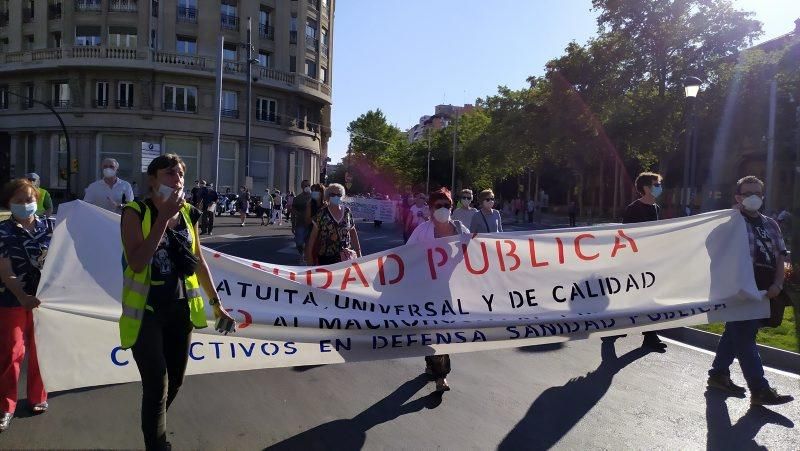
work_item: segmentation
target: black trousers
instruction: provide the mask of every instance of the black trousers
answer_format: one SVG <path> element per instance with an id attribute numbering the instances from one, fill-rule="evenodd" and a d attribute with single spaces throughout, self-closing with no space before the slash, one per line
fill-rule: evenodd
<path id="1" fill-rule="evenodd" d="M 431 368 L 434 378 L 443 378 L 447 376 L 451 370 L 450 358 L 448 354 L 444 354 L 442 355 L 426 356 L 425 359 L 427 367 Z"/>
<path id="2" fill-rule="evenodd" d="M 137 340 L 131 350 L 141 376 L 142 386 L 141 426 L 144 437 L 146 450 L 160 450 L 166 448 L 166 411 L 174 400 L 182 383 L 188 360 L 188 354 L 193 326 L 190 320 L 188 302 L 184 300 L 177 300 L 158 307 L 154 312 L 146 310 Z"/>
<path id="3" fill-rule="evenodd" d="M 205 211 L 205 209 L 202 213 L 201 222 L 201 233 L 209 233 L 213 232 L 214 222 L 215 215 L 213 211 Z"/>

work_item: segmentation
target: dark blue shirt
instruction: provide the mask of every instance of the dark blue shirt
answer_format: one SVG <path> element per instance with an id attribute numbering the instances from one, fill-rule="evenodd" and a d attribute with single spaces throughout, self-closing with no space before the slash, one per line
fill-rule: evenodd
<path id="1" fill-rule="evenodd" d="M 34 231 L 30 232 L 24 228 L 13 218 L 0 222 L 0 257 L 9 259 L 14 274 L 20 279 L 25 293 L 35 296 L 39 283 L 42 269 L 50 244 L 53 228 L 52 221 L 37 217 Z M 0 281 L 0 307 L 20 307 L 21 305 L 15 295 Z"/>

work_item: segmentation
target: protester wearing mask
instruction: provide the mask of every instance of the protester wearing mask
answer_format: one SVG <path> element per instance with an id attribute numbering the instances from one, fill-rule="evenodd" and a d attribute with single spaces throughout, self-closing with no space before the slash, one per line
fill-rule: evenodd
<path id="1" fill-rule="evenodd" d="M 123 349 L 131 348 L 142 382 L 141 425 L 147 450 L 171 449 L 166 437 L 166 412 L 175 398 L 182 383 L 188 360 L 193 328 L 205 328 L 207 324 L 202 291 L 207 295 L 220 330 L 231 331 L 234 323 L 217 297 L 214 282 L 202 255 L 199 243 L 199 220 L 202 213 L 185 201 L 183 195 L 185 165 L 178 155 L 166 154 L 155 158 L 147 168 L 151 197 L 143 202 L 131 202 L 122 210 L 121 229 L 124 261 L 122 304 L 123 312 L 119 322 L 121 345 Z"/>
<path id="2" fill-rule="evenodd" d="M 239 195 L 236 201 L 236 207 L 240 217 L 241 222 L 240 226 L 244 228 L 247 215 L 249 212 L 250 196 L 249 192 L 245 186 L 240 186 Z"/>
<path id="3" fill-rule="evenodd" d="M 28 358 L 27 381 L 27 394 L 33 415 L 43 413 L 48 409 L 46 390 L 42 381 L 37 358 L 32 310 L 40 305 L 40 301 L 36 296 L 40 275 L 50 243 L 53 228 L 51 221 L 36 216 L 38 190 L 28 179 L 17 179 L 5 184 L 0 205 L 11 210 L 11 218 L 0 223 L 0 298 L 0 433 L 8 428 L 16 409 L 20 369 L 27 350 Z"/>
<path id="4" fill-rule="evenodd" d="M 775 221 L 759 212 L 763 204 L 764 183 L 755 176 L 747 176 L 737 182 L 735 197 L 737 204 L 734 208 L 740 210 L 746 224 L 748 240 L 756 285 L 759 290 L 764 290 L 771 303 L 783 302 L 784 264 L 788 254 L 780 228 Z M 760 319 L 726 322 L 724 332 L 719 342 L 708 380 L 708 386 L 734 396 L 743 397 L 745 393 L 745 388 L 734 384 L 730 377 L 730 366 L 737 357 L 750 392 L 751 405 L 777 405 L 793 401 L 793 396 L 779 394 L 766 380 L 762 362 L 756 342 L 756 335 L 764 320 Z M 784 315 L 781 307 L 777 313 L 777 326 Z"/>
<path id="5" fill-rule="evenodd" d="M 38 190 L 37 199 L 38 197 L 36 215 L 48 217 L 53 214 L 53 205 L 50 193 L 45 189 L 41 187 L 39 174 L 34 173 L 27 173 L 26 177 L 34 186 Z"/>
<path id="6" fill-rule="evenodd" d="M 626 224 L 655 221 L 662 219 L 662 211 L 660 206 L 656 202 L 657 198 L 662 194 L 662 185 L 663 179 L 660 174 L 649 172 L 643 172 L 635 179 L 635 186 L 641 197 L 627 206 L 622 222 Z M 660 340 L 656 331 L 643 332 L 644 339 L 642 345 L 644 348 L 661 353 L 666 352 L 666 344 Z M 623 335 L 602 338 L 604 342 L 612 342 Z"/>
<path id="7" fill-rule="evenodd" d="M 361 256 L 361 249 L 353 217 L 349 208 L 341 205 L 345 194 L 345 187 L 335 183 L 328 186 L 325 192 L 325 199 L 327 206 L 321 209 L 318 214 L 314 217 L 312 230 L 306 252 L 306 261 L 315 265 L 329 265 Z"/>
<path id="8" fill-rule="evenodd" d="M 457 208 L 454 209 L 452 215 L 452 219 L 461 222 L 462 224 L 471 225 L 472 219 L 478 210 L 472 207 L 473 193 L 471 189 L 463 189 L 460 193 Z"/>
<path id="9" fill-rule="evenodd" d="M 441 188 L 431 193 L 428 199 L 428 204 L 433 213 L 433 218 L 419 225 L 412 233 L 407 244 L 430 244 L 439 238 L 463 234 L 469 234 L 470 230 L 459 221 L 451 219 L 452 198 L 450 192 L 445 188 Z M 446 377 L 451 369 L 449 354 L 425 356 L 426 366 L 426 372 L 436 380 L 436 390 L 441 392 L 450 390 Z"/>
<path id="10" fill-rule="evenodd" d="M 469 228 L 474 233 L 494 233 L 503 232 L 501 215 L 499 211 L 494 209 L 495 201 L 495 195 L 491 189 L 483 190 L 479 195 L 480 209 L 472 217 Z"/>
<path id="11" fill-rule="evenodd" d="M 120 213 L 123 205 L 134 199 L 133 190 L 129 183 L 117 177 L 119 167 L 119 163 L 114 158 L 106 158 L 101 162 L 102 174 L 102 178 L 94 182 L 87 187 L 85 191 L 84 201 L 113 212 Z"/>
<path id="12" fill-rule="evenodd" d="M 417 226 L 430 219 L 430 211 L 426 202 L 427 200 L 427 196 L 421 193 L 416 193 L 414 200 L 415 204 L 410 207 L 409 212 L 406 218 L 404 226 L 404 241 L 407 242 L 413 231 Z"/>

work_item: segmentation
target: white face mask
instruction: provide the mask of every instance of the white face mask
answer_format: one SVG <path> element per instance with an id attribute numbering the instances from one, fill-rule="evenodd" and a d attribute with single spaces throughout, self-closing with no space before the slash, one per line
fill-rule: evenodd
<path id="1" fill-rule="evenodd" d="M 306 187 L 302 190 L 306 193 L 310 193 L 311 191 L 310 187 Z"/>
<path id="2" fill-rule="evenodd" d="M 161 184 L 159 187 L 158 192 L 160 196 L 164 199 L 168 199 L 176 190 L 174 188 Z M 179 200 L 182 196 L 182 192 L 177 193 Z"/>
<path id="3" fill-rule="evenodd" d="M 433 217 L 437 222 L 444 223 L 449 222 L 450 218 L 450 210 L 451 209 L 442 207 L 434 211 Z"/>
<path id="4" fill-rule="evenodd" d="M 753 212 L 758 211 L 761 207 L 763 203 L 763 199 L 757 195 L 752 195 L 744 199 L 743 199 L 741 203 L 746 210 Z"/>
<path id="5" fill-rule="evenodd" d="M 464 208 L 469 208 L 471 204 L 471 200 L 467 200 L 463 199 L 462 198 L 461 203 Z"/>
<path id="6" fill-rule="evenodd" d="M 104 178 L 112 178 L 116 176 L 116 170 L 112 168 L 103 168 L 103 174 Z"/>

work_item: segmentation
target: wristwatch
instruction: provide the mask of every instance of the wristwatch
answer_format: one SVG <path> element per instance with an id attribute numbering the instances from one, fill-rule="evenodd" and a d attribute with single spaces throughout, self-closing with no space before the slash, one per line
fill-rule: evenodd
<path id="1" fill-rule="evenodd" d="M 214 297 L 209 300 L 209 305 L 214 306 L 214 305 L 218 305 L 220 304 L 220 300 L 218 297 Z"/>

